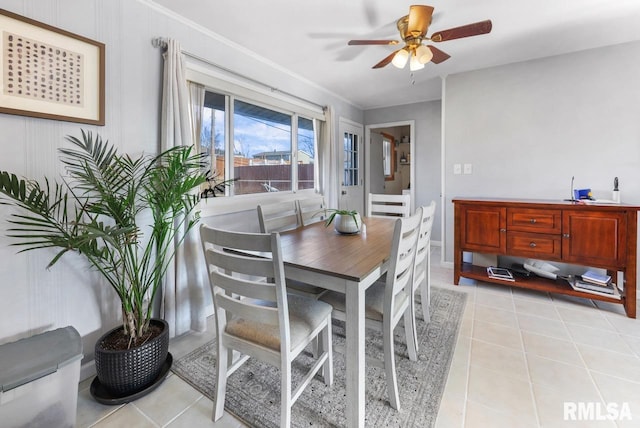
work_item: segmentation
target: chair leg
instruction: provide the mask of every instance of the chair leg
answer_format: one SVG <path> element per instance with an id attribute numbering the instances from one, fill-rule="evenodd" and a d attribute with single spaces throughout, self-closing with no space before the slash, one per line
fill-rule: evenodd
<path id="1" fill-rule="evenodd" d="M 421 301 L 423 311 L 423 315 L 425 323 L 430 323 L 430 267 L 431 262 L 430 255 L 430 246 L 429 251 L 426 258 L 426 269 L 425 278 L 420 285 L 421 289 Z"/>
<path id="2" fill-rule="evenodd" d="M 400 410 L 400 406 L 396 374 L 395 365 L 395 361 L 393 337 L 393 330 L 391 327 L 389 322 L 385 320 L 383 323 L 383 337 L 384 359 L 384 366 L 389 400 L 391 407 L 397 410 Z"/>
<path id="3" fill-rule="evenodd" d="M 417 361 L 417 333 L 415 323 L 415 318 L 412 310 L 411 303 L 407 308 L 404 313 L 404 325 L 405 333 L 407 344 L 407 351 L 409 355 L 409 359 L 412 361 Z"/>
<path id="4" fill-rule="evenodd" d="M 228 350 L 221 342 L 220 338 L 218 338 L 218 343 L 217 347 L 218 357 L 216 374 L 217 374 L 215 386 L 214 409 L 212 418 L 214 422 L 219 420 L 223 416 L 226 390 L 228 363 L 229 354 Z"/>
<path id="5" fill-rule="evenodd" d="M 413 340 L 413 344 L 416 354 L 419 349 L 418 343 L 417 332 L 417 311 L 415 299 L 415 293 L 411 296 L 410 305 L 410 316 L 412 320 L 411 325 L 411 332 Z M 405 321 L 405 329 L 409 328 Z"/>
<path id="6" fill-rule="evenodd" d="M 281 420 L 280 427 L 289 428 L 291 421 L 292 394 L 291 385 L 291 361 L 287 361 L 281 368 Z"/>
<path id="7" fill-rule="evenodd" d="M 327 386 L 331 386 L 333 382 L 333 364 L 332 351 L 333 353 L 332 344 L 332 326 L 331 315 L 329 315 L 326 326 L 321 334 L 321 339 L 318 341 L 321 348 L 318 354 L 322 356 L 322 352 L 327 352 L 327 358 L 325 362 L 321 371 L 324 381 Z"/>

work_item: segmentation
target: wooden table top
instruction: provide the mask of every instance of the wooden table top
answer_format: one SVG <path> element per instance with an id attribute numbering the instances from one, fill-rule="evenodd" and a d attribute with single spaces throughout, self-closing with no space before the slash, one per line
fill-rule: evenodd
<path id="1" fill-rule="evenodd" d="M 363 217 L 364 229 L 360 234 L 346 235 L 340 234 L 334 230 L 333 225 L 327 227 L 321 222 L 281 233 L 281 245 L 285 264 L 354 281 L 360 281 L 378 267 L 388 260 L 390 254 L 394 228 L 396 219 L 391 218 Z"/>

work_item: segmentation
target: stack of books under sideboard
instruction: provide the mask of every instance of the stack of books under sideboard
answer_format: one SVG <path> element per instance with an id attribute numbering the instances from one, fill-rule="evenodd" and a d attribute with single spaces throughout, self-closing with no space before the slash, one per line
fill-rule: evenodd
<path id="1" fill-rule="evenodd" d="M 600 274 L 592 270 L 589 270 L 581 275 L 567 277 L 567 280 L 573 289 L 578 291 L 605 296 L 613 298 L 620 299 L 621 297 L 620 293 L 615 283 L 612 282 L 611 276 L 604 274 Z"/>
<path id="2" fill-rule="evenodd" d="M 494 266 L 488 266 L 487 269 L 487 273 L 490 278 L 503 280 L 508 281 L 516 281 L 512 274 L 508 269 Z"/>

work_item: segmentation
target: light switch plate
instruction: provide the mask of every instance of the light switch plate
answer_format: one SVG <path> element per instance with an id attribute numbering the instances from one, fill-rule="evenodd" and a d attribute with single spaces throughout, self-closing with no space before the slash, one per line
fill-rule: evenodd
<path id="1" fill-rule="evenodd" d="M 456 175 L 460 175 L 462 172 L 462 168 L 461 164 L 458 163 L 453 165 L 453 174 Z"/>
<path id="2" fill-rule="evenodd" d="M 464 166 L 463 173 L 466 174 L 472 174 L 472 164 L 468 163 L 465 163 Z"/>

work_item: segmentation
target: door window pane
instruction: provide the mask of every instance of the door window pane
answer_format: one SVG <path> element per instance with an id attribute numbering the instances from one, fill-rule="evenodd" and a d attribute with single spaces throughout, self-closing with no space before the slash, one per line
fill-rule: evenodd
<path id="1" fill-rule="evenodd" d="M 350 133 L 344 133 L 344 156 L 343 154 L 344 169 L 343 186 L 357 186 L 359 182 L 359 167 L 358 163 L 359 155 L 359 146 L 358 135 Z"/>

